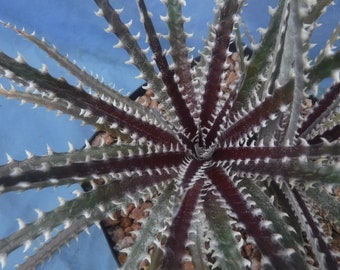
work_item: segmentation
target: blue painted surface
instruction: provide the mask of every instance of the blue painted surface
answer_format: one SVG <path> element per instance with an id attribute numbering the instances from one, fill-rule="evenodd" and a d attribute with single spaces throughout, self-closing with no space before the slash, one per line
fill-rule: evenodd
<path id="1" fill-rule="evenodd" d="M 117 89 L 123 88 L 124 93 L 131 92 L 143 82 L 133 79 L 138 73 L 134 67 L 124 65 L 124 61 L 128 60 L 127 54 L 121 50 L 111 48 L 117 41 L 114 36 L 103 31 L 107 26 L 103 18 L 96 17 L 93 12 L 97 9 L 93 1 L 77 0 L 68 1 L 64 0 L 57 1 L 51 0 L 10 1 L 0 0 L 0 20 L 8 21 L 29 32 L 35 31 L 39 37 L 44 36 L 48 42 L 54 44 L 64 54 L 68 53 L 71 59 L 76 59 L 79 66 L 86 66 L 89 71 L 104 77 L 105 83 L 114 83 Z M 57 152 L 68 151 L 67 140 L 79 148 L 84 144 L 84 140 L 90 137 L 93 133 L 93 128 L 89 126 L 80 126 L 80 121 L 70 121 L 68 116 L 55 117 L 55 112 L 46 112 L 46 108 L 40 108 L 33 110 L 31 103 L 20 106 L 18 101 L 6 100 L 0 97 L 0 165 L 7 162 L 5 153 L 9 153 L 14 159 L 23 160 L 25 156 L 24 148 L 37 155 L 46 155 L 46 144 L 50 146 Z M 10 193 L 0 196 L 0 238 L 4 237 L 18 228 L 16 218 L 21 217 L 26 223 L 34 220 L 36 215 L 33 209 L 38 208 L 47 211 L 54 208 L 58 203 L 57 196 L 62 196 L 69 200 L 73 197 L 71 191 L 80 187 L 74 186 L 68 188 L 63 187 L 56 190 L 50 188 L 42 191 L 30 191 L 23 194 Z M 80 235 L 78 244 L 72 241 L 69 248 L 63 248 L 60 255 L 54 257 L 41 268 L 44 269 L 115 269 L 116 267 L 101 231 L 95 227 L 90 229 L 92 235 L 90 239 L 85 233 Z M 6 53 L 14 57 L 19 50 L 30 65 L 40 68 L 42 63 L 46 63 L 51 73 L 56 76 L 62 76 L 71 82 L 77 82 L 65 71 L 58 66 L 35 46 L 13 32 L 0 26 L 0 48 Z M 184 13 L 192 18 L 191 22 L 185 25 L 187 32 L 196 34 L 188 40 L 189 47 L 195 46 L 194 56 L 203 47 L 203 38 L 207 33 L 207 23 L 212 21 L 212 1 L 208 0 L 195 1 L 191 0 L 184 9 Z M 258 40 L 256 29 L 260 26 L 265 26 L 268 19 L 267 12 L 262 8 L 271 2 L 273 6 L 277 1 L 250 1 L 249 5 L 245 10 L 245 17 L 251 31 Z M 133 19 L 132 33 L 137 33 L 141 28 L 135 1 L 121 1 L 115 1 L 114 7 L 118 8 L 125 7 L 122 17 L 125 22 Z M 316 32 L 313 42 L 320 42 L 322 46 L 338 21 L 339 7 L 333 7 L 324 22 L 331 26 L 325 26 Z M 157 1 L 147 1 L 153 12 L 158 31 L 166 34 L 166 27 L 160 22 L 158 14 L 165 15 L 165 8 Z M 12 254 L 8 259 L 6 269 L 11 269 L 22 260 L 22 247 Z M 317 53 L 318 47 L 312 53 Z M 143 43 L 146 38 L 141 38 Z M 0 79 L 1 84 L 5 82 Z M 143 48 L 148 47 L 144 44 Z"/>

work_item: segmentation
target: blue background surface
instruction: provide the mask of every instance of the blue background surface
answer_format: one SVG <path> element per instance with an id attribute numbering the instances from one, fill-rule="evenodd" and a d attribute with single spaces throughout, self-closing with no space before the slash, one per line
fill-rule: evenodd
<path id="1" fill-rule="evenodd" d="M 138 72 L 133 66 L 124 65 L 124 61 L 128 60 L 128 55 L 123 51 L 111 47 L 118 42 L 114 36 L 103 31 L 108 25 L 103 18 L 93 15 L 97 8 L 93 1 L 77 0 L 22 0 L 10 1 L 0 0 L 0 20 L 14 24 L 20 28 L 24 27 L 27 32 L 35 31 L 39 37 L 45 37 L 50 44 L 55 44 L 58 50 L 64 54 L 68 53 L 71 59 L 75 59 L 80 67 L 86 66 L 87 70 L 99 75 L 104 78 L 104 83 L 114 83 L 116 89 L 123 89 L 124 93 L 131 92 L 144 82 L 134 79 Z M 51 146 L 55 152 L 67 151 L 68 140 L 77 148 L 82 147 L 85 139 L 90 138 L 94 131 L 92 126 L 80 126 L 80 120 L 69 121 L 69 117 L 64 115 L 55 118 L 55 112 L 48 112 L 44 107 L 33 110 L 31 103 L 19 107 L 20 101 L 6 100 L 0 96 L 0 164 L 6 163 L 7 159 L 5 153 L 9 153 L 14 159 L 21 160 L 26 157 L 24 148 L 36 155 L 46 155 L 46 145 Z M 38 208 L 44 211 L 52 210 L 58 204 L 57 195 L 70 200 L 73 196 L 71 191 L 80 187 L 74 186 L 68 188 L 64 187 L 56 189 L 51 188 L 41 191 L 28 191 L 23 194 L 9 193 L 0 196 L 0 238 L 4 237 L 18 228 L 16 218 L 21 218 L 26 222 L 30 222 L 36 218 L 33 208 Z M 80 234 L 78 243 L 72 240 L 69 248 L 62 248 L 61 254 L 53 257 L 41 269 L 115 269 L 116 267 L 101 231 L 93 226 L 90 237 L 85 233 Z M 19 50 L 28 63 L 38 68 L 44 63 L 48 65 L 50 73 L 56 76 L 62 76 L 71 82 L 78 83 L 68 73 L 59 67 L 35 46 L 12 31 L 0 26 L 0 49 L 14 58 Z M 207 33 L 207 23 L 212 21 L 213 16 L 212 9 L 214 1 L 208 0 L 195 1 L 191 0 L 184 9 L 184 14 L 191 17 L 191 22 L 185 26 L 187 32 L 194 33 L 194 37 L 187 40 L 190 47 L 195 47 L 194 56 L 203 46 L 203 38 Z M 268 21 L 267 4 L 275 5 L 276 1 L 262 0 L 264 1 L 250 1 L 249 6 L 245 8 L 245 19 L 250 30 L 258 41 L 259 35 L 256 30 L 259 26 L 265 26 Z M 313 41 L 319 44 L 313 51 L 313 56 L 319 51 L 320 46 L 324 45 L 338 21 L 339 6 L 333 6 L 323 20 L 324 26 L 316 31 Z M 135 1 L 121 1 L 114 1 L 114 7 L 119 8 L 124 7 L 123 21 L 127 22 L 132 18 L 134 22 L 131 28 L 133 35 L 142 29 Z M 159 20 L 159 15 L 165 15 L 165 9 L 159 1 L 146 1 L 154 15 L 157 31 L 166 34 L 166 26 Z M 6 269 L 12 269 L 15 264 L 23 261 L 22 247 L 8 257 Z M 0 82 L 8 88 L 9 84 L 0 78 Z M 143 36 L 140 41 L 145 42 Z M 145 43 L 141 48 L 146 48 Z"/>

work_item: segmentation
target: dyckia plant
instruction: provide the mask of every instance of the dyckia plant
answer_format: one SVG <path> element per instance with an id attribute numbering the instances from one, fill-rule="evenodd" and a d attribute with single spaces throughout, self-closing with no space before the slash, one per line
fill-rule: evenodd
<path id="1" fill-rule="evenodd" d="M 245 49 L 243 35 L 247 30 L 240 16 L 245 2 L 240 0 L 216 0 L 215 21 L 210 27 L 204 47 L 196 58 L 192 57 L 190 48 L 186 44 L 189 35 L 184 31 L 187 18 L 182 15 L 183 0 L 162 0 L 168 12 L 161 17 L 168 27 L 168 35 L 159 35 L 144 0 L 138 0 L 137 4 L 150 52 L 141 48 L 138 39 L 121 19 L 120 10 L 114 9 L 107 0 L 94 0 L 98 7 L 97 15 L 103 17 L 109 24 L 107 31 L 116 35 L 120 41 L 115 47 L 125 49 L 131 57 L 128 63 L 136 65 L 145 83 L 137 102 L 99 81 L 61 54 L 44 40 L 4 22 L 3 25 L 20 34 L 44 51 L 79 80 L 80 84 L 75 86 L 63 79 L 53 77 L 45 65 L 40 69 L 36 69 L 20 55 L 14 59 L 0 51 L 0 75 L 13 83 L 11 87 L 0 87 L 0 95 L 46 107 L 79 119 L 101 131 L 101 143 L 95 142 L 99 135 L 82 149 L 71 148 L 67 153 L 56 153 L 50 147 L 46 156 L 35 156 L 27 151 L 27 160 L 17 161 L 8 156 L 8 163 L 0 167 L 0 189 L 1 193 L 75 184 L 79 183 L 85 190 L 69 201 L 60 198 L 60 206 L 49 212 L 39 212 L 37 220 L 26 224 L 19 218 L 19 229 L 0 241 L 0 262 L 5 267 L 7 255 L 23 245 L 27 250 L 36 238 L 44 235 L 43 245 L 18 268 L 31 269 L 40 264 L 73 238 L 94 224 L 99 223 L 121 229 L 128 218 L 132 229 L 124 232 L 131 241 L 127 243 L 113 237 L 120 258 L 124 269 L 337 269 L 339 258 L 339 229 L 340 207 L 339 198 L 340 114 L 339 110 L 340 90 L 339 76 L 340 54 L 334 47 L 340 31 L 340 24 L 336 27 L 325 47 L 315 59 L 310 55 L 312 33 L 318 27 L 318 20 L 332 2 L 328 0 L 313 1 L 281 0 L 275 8 L 269 9 L 271 19 L 267 29 L 261 31 L 261 42 Z M 318 94 L 318 86 L 325 78 L 332 78 L 327 91 Z"/>

